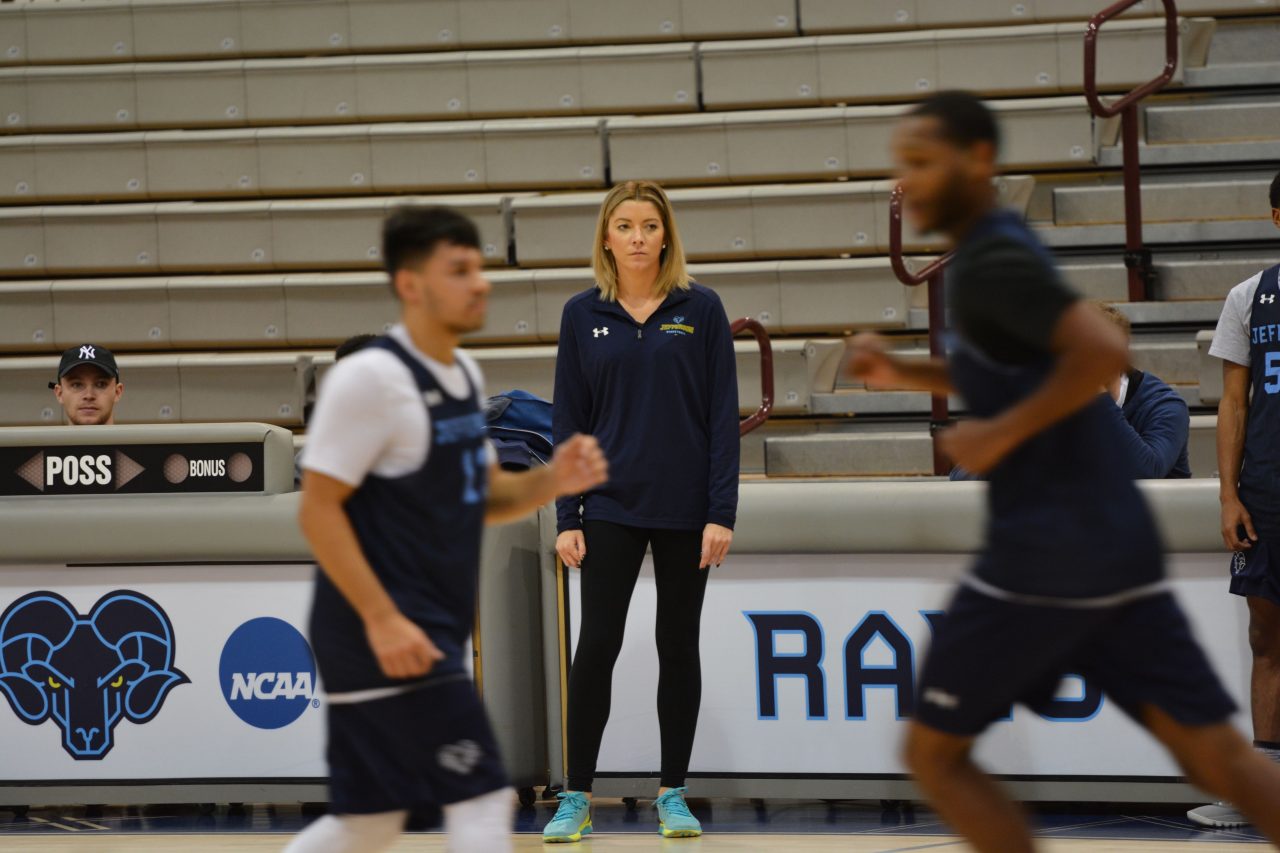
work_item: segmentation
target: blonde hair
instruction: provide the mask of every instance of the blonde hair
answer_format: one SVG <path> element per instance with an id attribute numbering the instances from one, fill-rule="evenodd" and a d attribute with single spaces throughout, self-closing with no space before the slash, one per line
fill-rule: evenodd
<path id="1" fill-rule="evenodd" d="M 592 264 L 602 301 L 616 302 L 618 293 L 618 276 L 616 263 L 611 253 L 604 248 L 610 220 L 618 207 L 626 201 L 649 202 L 657 209 L 663 226 L 666 246 L 661 252 L 659 273 L 655 284 L 659 293 L 664 297 L 675 289 L 689 289 L 690 282 L 683 248 L 669 199 L 659 185 L 653 181 L 635 180 L 616 185 L 606 196 L 601 205 L 595 235 L 595 243 L 592 255 Z"/>

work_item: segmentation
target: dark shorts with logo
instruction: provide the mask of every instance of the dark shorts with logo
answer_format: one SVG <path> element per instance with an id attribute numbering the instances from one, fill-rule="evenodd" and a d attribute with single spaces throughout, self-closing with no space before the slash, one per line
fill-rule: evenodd
<path id="1" fill-rule="evenodd" d="M 327 760 L 330 768 L 330 812 L 337 814 L 363 814 L 408 810 L 420 821 L 430 822 L 438 808 L 478 797 L 508 787 L 508 779 L 485 711 L 469 676 L 449 676 L 409 692 L 385 698 L 351 704 L 329 704 Z"/>
<path id="2" fill-rule="evenodd" d="M 1249 550 L 1236 552 L 1230 558 L 1230 593 L 1242 596 L 1263 598 L 1280 605 L 1280 546 L 1260 538 Z"/>
<path id="3" fill-rule="evenodd" d="M 961 586 L 940 623 L 924 665 L 916 707 L 916 719 L 927 726 L 957 736 L 976 736 L 994 721 L 1006 717 L 1016 702 L 1054 719 L 1079 719 L 1059 712 L 1066 703 L 1053 701 L 1062 678 L 1069 674 L 1082 676 L 1090 690 L 1099 690 L 1139 722 L 1142 708 L 1153 705 L 1185 725 L 1205 725 L 1223 722 L 1237 710 L 1193 636 L 1185 616 L 1170 593 L 1161 592 L 1107 607 L 1057 607 L 1011 601 Z"/>

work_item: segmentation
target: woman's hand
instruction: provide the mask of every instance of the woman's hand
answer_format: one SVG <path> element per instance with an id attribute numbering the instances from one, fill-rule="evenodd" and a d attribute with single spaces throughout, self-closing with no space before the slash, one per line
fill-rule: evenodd
<path id="1" fill-rule="evenodd" d="M 702 542 L 700 569 L 705 569 L 712 565 L 719 567 L 725 560 L 733 538 L 733 531 L 729 528 L 709 522 L 704 528 Z"/>
<path id="2" fill-rule="evenodd" d="M 562 561 L 565 565 L 576 569 L 581 568 L 581 562 L 585 558 L 586 552 L 584 535 L 581 529 L 563 531 L 557 536 L 556 545 L 556 551 Z"/>

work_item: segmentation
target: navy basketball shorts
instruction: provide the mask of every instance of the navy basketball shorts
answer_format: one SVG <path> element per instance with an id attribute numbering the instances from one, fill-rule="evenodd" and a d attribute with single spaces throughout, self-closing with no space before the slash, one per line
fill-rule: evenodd
<path id="1" fill-rule="evenodd" d="M 1037 709 L 1052 700 L 1064 675 L 1081 675 L 1140 723 L 1143 707 L 1154 706 L 1184 725 L 1206 725 L 1224 722 L 1237 710 L 1191 632 L 1189 624 L 1170 592 L 1161 592 L 1109 607 L 1058 607 L 1004 600 L 962 585 L 937 630 L 923 668 L 915 718 L 933 729 L 959 736 L 976 736 L 995 720 L 1005 717 L 1016 702 Z"/>
<path id="2" fill-rule="evenodd" d="M 1242 596 L 1264 598 L 1280 606 L 1280 547 L 1274 547 L 1267 540 L 1262 539 L 1253 543 L 1250 549 L 1236 552 L 1232 555 L 1230 563 L 1230 593 Z"/>
<path id="3" fill-rule="evenodd" d="M 366 814 L 403 810 L 426 815 L 434 809 L 468 800 L 508 787 L 508 779 L 486 714 L 472 682 L 466 675 L 448 676 L 409 692 L 365 702 L 328 705 L 328 761 L 330 768 L 331 814 Z"/>

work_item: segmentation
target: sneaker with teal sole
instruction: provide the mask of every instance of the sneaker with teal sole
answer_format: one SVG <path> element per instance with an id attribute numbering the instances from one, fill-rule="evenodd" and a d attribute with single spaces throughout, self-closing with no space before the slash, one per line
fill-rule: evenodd
<path id="1" fill-rule="evenodd" d="M 556 814 L 543 830 L 543 843 L 565 843 L 580 842 L 584 835 L 589 835 L 592 831 L 590 800 L 585 794 L 577 792 L 566 792 L 557 794 L 560 801 Z"/>
<path id="2" fill-rule="evenodd" d="M 691 814 L 685 799 L 686 787 L 672 788 L 660 796 L 655 803 L 659 817 L 661 834 L 667 838 L 697 837 L 702 834 L 700 822 Z"/>

